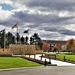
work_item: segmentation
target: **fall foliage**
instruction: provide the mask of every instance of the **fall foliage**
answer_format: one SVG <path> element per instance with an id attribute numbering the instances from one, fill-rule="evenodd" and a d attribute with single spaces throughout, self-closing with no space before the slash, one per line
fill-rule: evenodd
<path id="1" fill-rule="evenodd" d="M 62 48 L 61 44 L 56 44 L 54 47 L 54 52 L 58 51 L 59 53 L 59 50 L 63 49 Z"/>
<path id="2" fill-rule="evenodd" d="M 55 44 L 57 45 L 55 47 L 58 49 L 56 50 L 61 50 L 62 48 L 63 47 L 59 44 Z"/>
<path id="3" fill-rule="evenodd" d="M 43 44 L 43 48 L 42 46 L 43 50 L 49 50 L 50 49 L 50 45 L 49 47 L 48 43 L 44 42 Z"/>
<path id="4" fill-rule="evenodd" d="M 71 51 L 75 53 L 75 40 L 73 39 L 71 39 L 67 41 L 66 46 L 67 50 Z"/>

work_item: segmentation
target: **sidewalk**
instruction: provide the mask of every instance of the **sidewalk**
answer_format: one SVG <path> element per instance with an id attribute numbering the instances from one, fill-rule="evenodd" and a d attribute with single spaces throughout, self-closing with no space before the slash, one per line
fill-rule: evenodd
<path id="1" fill-rule="evenodd" d="M 61 61 L 51 59 L 51 64 L 56 64 L 58 66 L 75 66 L 75 64 L 70 63 Z M 35 59 L 39 59 L 40 61 L 41 57 L 40 59 L 41 54 L 37 54 L 35 57 Z M 47 58 L 45 58 L 44 57 L 42 59 L 44 62 L 45 60 L 46 59 L 46 61 L 50 62 L 49 61 L 49 59 Z M 34 55 L 29 56 L 32 58 L 34 58 Z"/>

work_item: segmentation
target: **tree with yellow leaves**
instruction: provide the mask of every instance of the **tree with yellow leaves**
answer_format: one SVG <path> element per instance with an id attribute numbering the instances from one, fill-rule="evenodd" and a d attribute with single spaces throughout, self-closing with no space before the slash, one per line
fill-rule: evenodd
<path id="1" fill-rule="evenodd" d="M 71 39 L 67 41 L 66 45 L 66 49 L 75 53 L 75 40 L 73 39 Z"/>

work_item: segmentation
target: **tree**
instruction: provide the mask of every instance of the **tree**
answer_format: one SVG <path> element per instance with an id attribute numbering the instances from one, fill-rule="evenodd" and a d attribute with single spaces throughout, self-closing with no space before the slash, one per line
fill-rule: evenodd
<path id="1" fill-rule="evenodd" d="M 4 34 L 7 35 L 4 33 L 0 33 L 0 45 L 2 49 L 4 46 Z"/>
<path id="2" fill-rule="evenodd" d="M 5 41 L 5 46 L 9 46 L 9 44 L 14 44 L 15 42 L 15 38 L 12 33 L 8 32 L 8 33 L 3 32 L 1 33 L 0 34 L 0 45 L 2 49 L 4 46 L 4 39 Z M 5 40 L 4 38 L 5 36 Z"/>
<path id="3" fill-rule="evenodd" d="M 58 51 L 58 53 L 60 49 L 61 51 L 62 47 L 60 44 L 56 44 L 55 48 L 54 46 L 54 51 Z"/>
<path id="4" fill-rule="evenodd" d="M 75 40 L 73 39 L 71 39 L 67 41 L 66 46 L 67 50 L 71 51 L 75 53 Z"/>
<path id="5" fill-rule="evenodd" d="M 33 44 L 34 42 L 34 38 L 32 37 L 30 37 L 30 44 Z"/>
<path id="6" fill-rule="evenodd" d="M 25 39 L 25 43 L 28 44 L 28 36 L 26 36 Z"/>
<path id="7" fill-rule="evenodd" d="M 43 42 L 39 36 L 38 37 L 38 33 L 34 33 L 34 36 L 33 34 L 30 41 L 33 45 L 34 44 L 38 45 L 39 48 L 42 49 Z"/>
<path id="8" fill-rule="evenodd" d="M 16 33 L 16 40 L 18 44 L 20 41 L 20 37 L 19 33 Z"/>
<path id="9" fill-rule="evenodd" d="M 38 43 L 40 39 L 37 33 L 33 33 L 35 34 L 32 36 L 34 40 L 34 44 L 38 44 Z"/>
<path id="10" fill-rule="evenodd" d="M 48 51 L 50 48 L 51 47 L 47 44 L 49 43 L 44 42 L 42 47 L 44 51 Z"/>
<path id="11" fill-rule="evenodd" d="M 21 43 L 24 44 L 24 37 L 22 35 L 21 39 Z"/>
<path id="12" fill-rule="evenodd" d="M 15 37 L 11 34 L 13 33 L 8 32 L 6 35 L 6 39 L 7 39 L 6 43 L 7 45 L 12 44 L 16 43 L 15 42 Z"/>

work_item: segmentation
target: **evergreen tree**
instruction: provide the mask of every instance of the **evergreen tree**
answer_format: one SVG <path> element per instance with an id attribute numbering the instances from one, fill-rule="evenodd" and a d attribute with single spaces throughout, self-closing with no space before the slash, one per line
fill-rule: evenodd
<path id="1" fill-rule="evenodd" d="M 22 35 L 21 39 L 21 43 L 24 44 L 24 37 Z"/>
<path id="2" fill-rule="evenodd" d="M 30 44 L 33 44 L 34 42 L 34 38 L 32 37 L 30 37 Z"/>
<path id="3" fill-rule="evenodd" d="M 28 43 L 28 37 L 26 35 L 26 43 Z"/>
<path id="4" fill-rule="evenodd" d="M 20 41 L 20 36 L 18 32 L 16 35 L 16 37 L 17 45 Z"/>
<path id="5" fill-rule="evenodd" d="M 4 46 L 4 34 L 6 33 L 0 33 L 0 45 L 2 49 Z"/>
<path id="6" fill-rule="evenodd" d="M 13 33 L 8 32 L 6 35 L 6 39 L 7 39 L 6 43 L 7 45 L 12 44 L 16 43 L 15 42 L 15 37 L 11 34 Z"/>
<path id="7" fill-rule="evenodd" d="M 40 37 L 39 37 L 37 33 L 34 33 L 34 35 L 32 35 L 32 39 L 30 39 L 34 42 L 32 43 L 38 45 L 39 48 L 42 49 L 43 42 Z"/>

